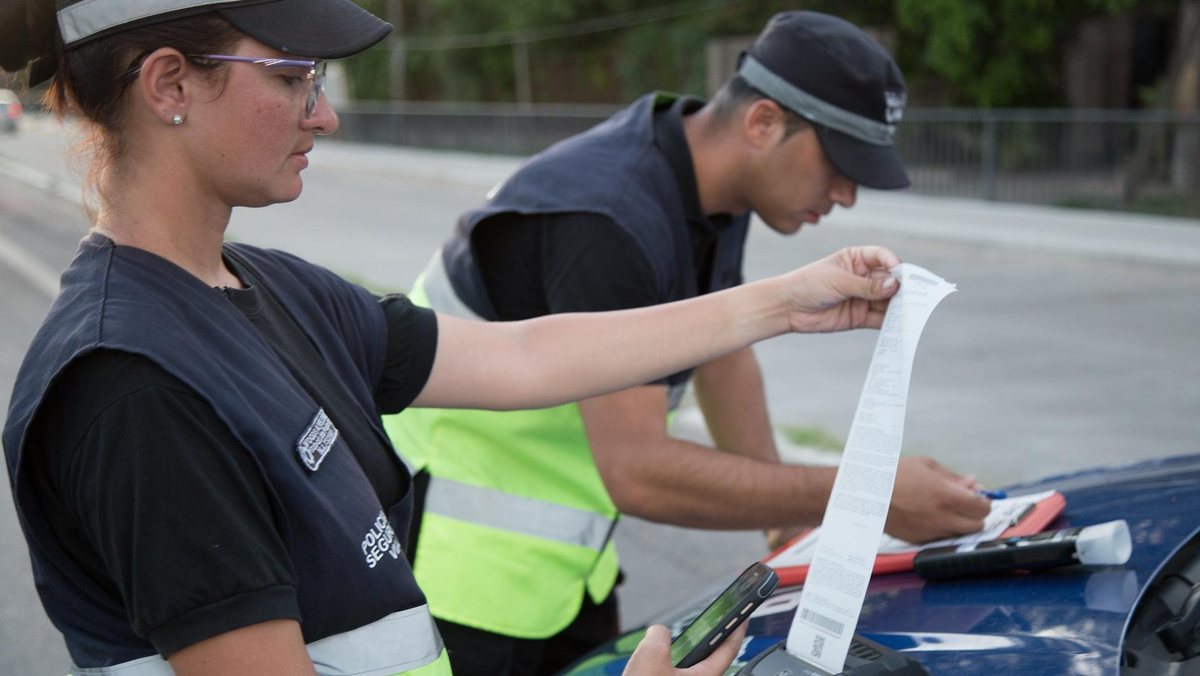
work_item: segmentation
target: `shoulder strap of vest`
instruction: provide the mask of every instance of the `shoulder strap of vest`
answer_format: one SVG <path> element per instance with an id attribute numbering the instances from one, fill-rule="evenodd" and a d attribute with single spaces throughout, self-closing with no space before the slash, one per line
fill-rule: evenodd
<path id="1" fill-rule="evenodd" d="M 242 244 L 226 244 L 226 253 L 240 262 L 247 263 L 270 281 L 269 292 L 278 297 L 301 326 L 317 344 L 326 358 L 334 358 L 328 341 L 335 341 L 352 360 L 353 367 L 363 378 L 368 392 L 373 392 L 380 379 L 386 354 L 387 336 L 386 320 L 377 298 L 361 287 L 350 283 L 328 270 L 282 251 L 263 249 Z M 370 411 L 374 409 L 374 403 L 363 401 Z"/>

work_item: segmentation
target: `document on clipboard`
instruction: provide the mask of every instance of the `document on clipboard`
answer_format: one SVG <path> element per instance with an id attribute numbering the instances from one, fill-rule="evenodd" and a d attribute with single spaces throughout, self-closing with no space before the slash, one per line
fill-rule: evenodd
<path id="1" fill-rule="evenodd" d="M 881 541 L 872 574 L 908 571 L 912 569 L 912 561 L 918 551 L 925 548 L 974 543 L 1020 535 L 1027 535 L 1043 531 L 1065 509 L 1065 498 L 1055 490 L 995 500 L 982 530 L 976 533 L 918 545 L 884 535 Z M 766 557 L 763 562 L 775 569 L 780 578 L 780 586 L 800 584 L 805 580 L 814 554 L 819 527 L 801 534 Z"/>

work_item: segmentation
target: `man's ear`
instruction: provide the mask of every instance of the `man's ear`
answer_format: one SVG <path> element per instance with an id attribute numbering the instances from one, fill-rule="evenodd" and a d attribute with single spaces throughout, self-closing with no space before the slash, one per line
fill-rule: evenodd
<path id="1" fill-rule="evenodd" d="M 743 132 L 748 143 L 756 149 L 768 148 L 778 144 L 782 138 L 785 130 L 785 111 L 775 102 L 766 98 L 761 98 L 747 105 L 742 116 Z"/>
<path id="2" fill-rule="evenodd" d="M 142 63 L 140 73 L 137 80 L 137 90 L 149 110 L 165 123 L 170 123 L 175 115 L 186 117 L 188 107 L 195 93 L 192 89 L 194 80 L 188 78 L 194 71 L 184 55 L 174 48 L 162 48 L 151 53 Z"/>

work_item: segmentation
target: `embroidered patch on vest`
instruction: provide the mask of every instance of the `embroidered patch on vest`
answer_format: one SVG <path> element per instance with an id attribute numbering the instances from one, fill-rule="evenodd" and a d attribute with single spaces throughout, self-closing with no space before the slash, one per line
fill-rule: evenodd
<path id="1" fill-rule="evenodd" d="M 339 436 L 339 432 L 322 408 L 317 413 L 308 427 L 298 440 L 296 446 L 297 451 L 302 461 L 309 470 L 315 472 L 328 454 Z"/>
<path id="2" fill-rule="evenodd" d="M 401 547 L 397 537 L 384 512 L 380 511 L 371 528 L 364 537 L 361 547 L 369 568 L 375 568 L 385 555 L 389 555 L 394 559 L 399 559 L 401 555 Z"/>

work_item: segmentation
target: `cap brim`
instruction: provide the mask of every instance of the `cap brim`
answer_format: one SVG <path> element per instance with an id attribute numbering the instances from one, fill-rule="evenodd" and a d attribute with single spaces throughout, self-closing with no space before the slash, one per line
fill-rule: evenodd
<path id="1" fill-rule="evenodd" d="M 823 150 L 835 169 L 858 184 L 869 188 L 886 190 L 906 188 L 910 186 L 910 181 L 901 161 L 899 154 L 894 145 L 883 146 L 865 142 L 819 124 L 813 124 Z"/>
<path id="2" fill-rule="evenodd" d="M 361 8 L 350 0 L 278 0 L 271 2 L 218 9 L 219 13 L 233 25 L 253 38 L 285 53 L 323 59 L 343 58 L 363 51 L 378 43 L 392 31 L 391 25 Z"/>

